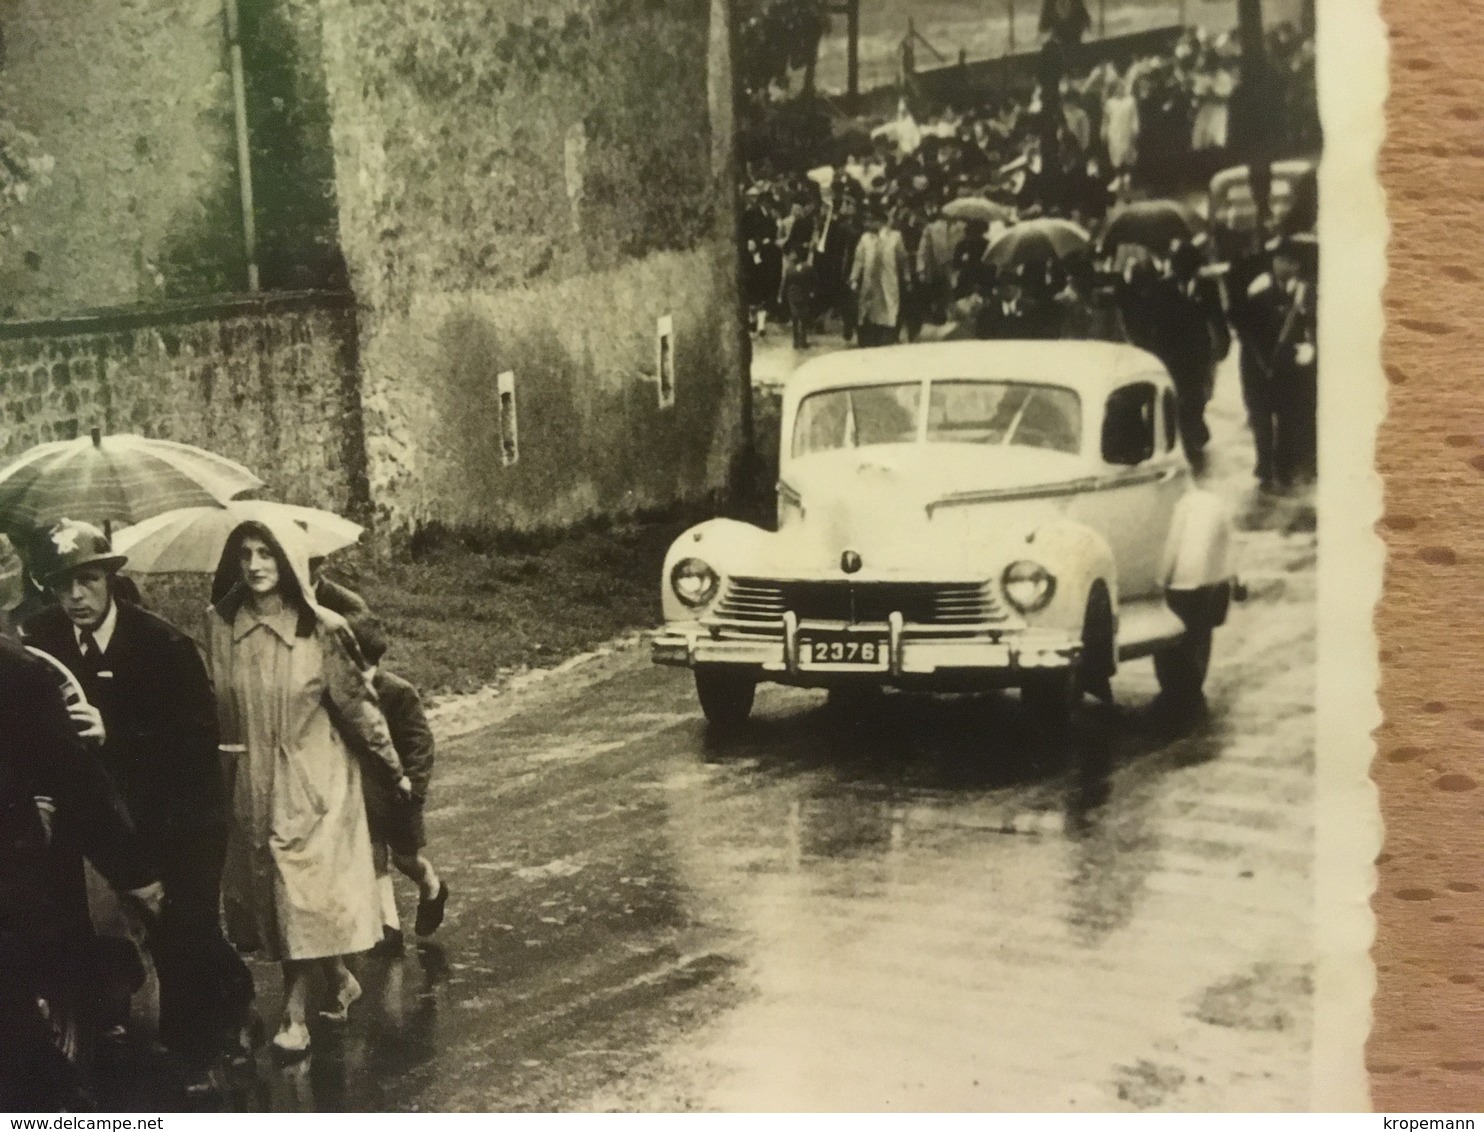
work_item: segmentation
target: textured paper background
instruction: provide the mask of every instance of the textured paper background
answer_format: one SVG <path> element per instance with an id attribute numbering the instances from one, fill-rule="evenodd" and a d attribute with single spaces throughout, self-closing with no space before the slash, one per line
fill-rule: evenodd
<path id="1" fill-rule="evenodd" d="M 1484 316 L 1484 239 L 1484 5 L 1477 0 L 1387 0 L 1383 7 L 1391 38 L 1391 96 L 1381 168 L 1392 223 L 1384 350 L 1390 411 L 1379 438 L 1378 459 L 1386 479 L 1383 533 L 1389 546 L 1385 593 L 1377 618 L 1383 668 L 1381 703 L 1387 720 L 1378 732 L 1374 769 L 1387 831 L 1373 904 L 1377 919 L 1375 1020 L 1366 1056 L 1376 1110 L 1484 1110 L 1484 843 L 1484 773 L 1478 756 L 1484 737 L 1484 629 L 1479 576 L 1484 547 L 1479 501 L 1484 497 Z"/>

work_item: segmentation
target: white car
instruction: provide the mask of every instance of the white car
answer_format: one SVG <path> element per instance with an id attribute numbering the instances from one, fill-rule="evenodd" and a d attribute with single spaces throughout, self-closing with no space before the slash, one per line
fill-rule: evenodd
<path id="1" fill-rule="evenodd" d="M 1188 707 L 1201 701 L 1214 629 L 1224 623 L 1236 584 L 1231 518 L 1220 498 L 1196 487 L 1178 436 L 1176 392 L 1160 361 L 1137 348 L 1104 342 L 969 342 L 844 351 L 808 362 L 789 379 L 782 399 L 777 531 L 722 518 L 700 523 L 675 541 L 662 568 L 664 627 L 652 640 L 654 662 L 692 668 L 702 709 L 712 726 L 732 726 L 746 720 L 759 681 L 847 690 L 883 686 L 948 692 L 1014 687 L 1043 722 L 1060 727 L 1085 692 L 1111 699 L 1108 681 L 1119 663 L 1152 655 L 1163 697 Z"/>

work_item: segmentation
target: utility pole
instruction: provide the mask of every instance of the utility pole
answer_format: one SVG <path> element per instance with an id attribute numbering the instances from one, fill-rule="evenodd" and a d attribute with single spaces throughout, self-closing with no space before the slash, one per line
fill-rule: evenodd
<path id="1" fill-rule="evenodd" d="M 851 98 L 859 94 L 859 50 L 860 28 L 860 0 L 833 0 L 825 9 L 832 15 L 842 15 L 846 16 L 847 32 L 847 91 Z"/>
<path id="2" fill-rule="evenodd" d="M 843 0 L 843 12 L 847 21 L 847 92 L 852 98 L 858 96 L 860 92 L 859 61 L 860 17 L 860 0 Z"/>
<path id="3" fill-rule="evenodd" d="M 223 0 L 226 42 L 229 55 L 232 86 L 240 202 L 242 213 L 244 255 L 246 262 L 248 291 L 259 291 L 259 272 L 257 257 L 249 127 L 247 117 L 243 57 L 237 0 Z"/>
<path id="4" fill-rule="evenodd" d="M 1015 0 L 1007 0 L 1008 32 L 1008 52 L 1013 55 L 1016 50 L 1016 23 Z"/>

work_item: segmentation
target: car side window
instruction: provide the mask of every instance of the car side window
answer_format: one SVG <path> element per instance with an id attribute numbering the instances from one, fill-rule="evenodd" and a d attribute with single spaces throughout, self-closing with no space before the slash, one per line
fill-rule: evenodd
<path id="1" fill-rule="evenodd" d="M 1173 390 L 1166 389 L 1163 396 L 1163 418 L 1165 442 L 1164 447 L 1166 451 L 1174 451 L 1177 447 L 1179 423 L 1177 398 Z"/>
<path id="2" fill-rule="evenodd" d="M 1101 442 L 1103 459 L 1110 464 L 1134 466 L 1152 458 L 1156 442 L 1155 424 L 1157 393 L 1154 383 L 1142 382 L 1120 387 L 1109 396 L 1104 417 Z"/>

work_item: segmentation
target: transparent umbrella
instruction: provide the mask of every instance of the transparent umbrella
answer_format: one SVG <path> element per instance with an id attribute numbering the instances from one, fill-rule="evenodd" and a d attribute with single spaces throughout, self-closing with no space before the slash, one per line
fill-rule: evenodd
<path id="1" fill-rule="evenodd" d="M 231 501 L 223 507 L 194 507 L 167 512 L 118 532 L 113 540 L 115 549 L 129 558 L 126 571 L 145 574 L 214 572 L 231 531 L 244 521 L 256 520 L 273 526 L 292 522 L 307 541 L 311 556 L 325 556 L 355 544 L 365 530 L 359 525 L 329 511 L 269 501 Z"/>
<path id="2" fill-rule="evenodd" d="M 170 510 L 197 506 L 219 506 L 239 495 L 263 487 L 263 481 L 241 464 L 195 446 L 128 434 L 104 436 L 95 428 L 89 437 L 38 445 L 0 470 L 0 531 L 24 536 L 64 517 L 114 528 L 136 523 Z"/>

